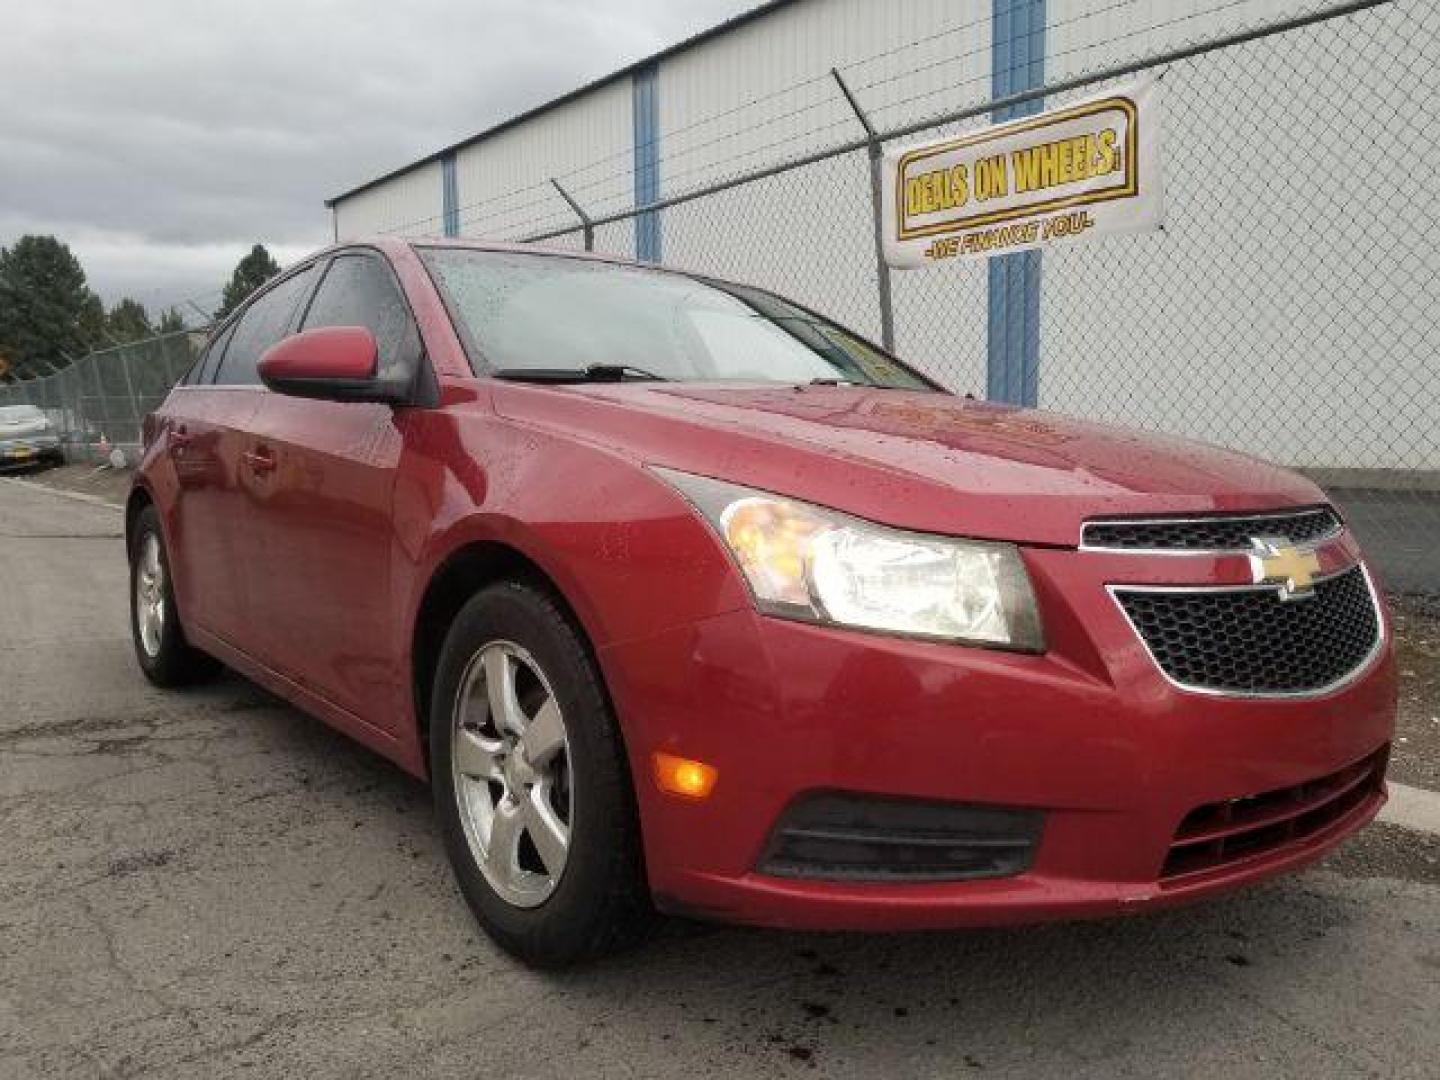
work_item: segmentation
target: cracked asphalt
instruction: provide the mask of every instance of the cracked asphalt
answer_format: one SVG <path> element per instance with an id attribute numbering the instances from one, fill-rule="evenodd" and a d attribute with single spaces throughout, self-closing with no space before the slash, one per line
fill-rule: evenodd
<path id="1" fill-rule="evenodd" d="M 798 935 L 674 924 L 643 951 L 566 976 L 532 974 L 500 955 L 474 927 L 448 876 L 422 784 L 234 676 L 183 694 L 152 690 L 135 669 L 126 629 L 125 576 L 118 513 L 18 483 L 0 487 L 0 1077 L 794 1076 L 881 1077 L 1354 1076 L 1434 1078 L 1440 1069 L 1440 893 L 1433 838 L 1381 825 L 1322 868 L 1205 907 L 1104 923 L 919 936 Z"/>

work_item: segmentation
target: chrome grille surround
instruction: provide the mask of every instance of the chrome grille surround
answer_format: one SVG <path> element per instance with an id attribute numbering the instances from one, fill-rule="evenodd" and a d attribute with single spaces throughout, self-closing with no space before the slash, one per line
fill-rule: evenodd
<path id="1" fill-rule="evenodd" d="M 1320 596 L 1294 600 L 1282 600 L 1275 584 L 1203 586 L 1149 585 L 1107 585 L 1107 590 L 1154 665 L 1170 684 L 1183 691 L 1210 696 L 1245 698 L 1310 698 L 1329 694 L 1356 680 L 1372 666 L 1382 650 L 1385 639 L 1384 620 L 1373 580 L 1363 563 L 1358 563 L 1315 580 L 1317 590 L 1357 572 L 1362 577 L 1369 617 L 1373 622 L 1373 637 L 1364 653 L 1341 674 L 1320 684 L 1298 688 L 1237 687 L 1199 683 L 1175 674 L 1173 663 L 1167 666 L 1160 643 L 1152 641 L 1124 602 L 1127 596 L 1163 597 L 1168 596 L 1176 598 L 1270 593 L 1273 597 L 1274 617 L 1277 621 L 1286 618 L 1285 612 L 1301 611 L 1321 600 Z M 1280 626 L 1274 633 L 1282 637 L 1286 629 Z"/>

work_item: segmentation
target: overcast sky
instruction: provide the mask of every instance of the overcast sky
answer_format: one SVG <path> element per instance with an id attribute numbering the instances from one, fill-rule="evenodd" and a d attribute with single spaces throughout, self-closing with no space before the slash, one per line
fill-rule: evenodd
<path id="1" fill-rule="evenodd" d="M 250 0 L 222 3 L 172 0 L 0 0 L 0 246 L 31 232 L 56 234 L 81 258 L 93 286 L 109 302 L 130 294 L 152 308 L 218 290 L 243 250 L 260 240 L 284 263 L 329 240 L 329 217 L 322 200 L 644 56 L 755 4 L 756 0 Z"/>

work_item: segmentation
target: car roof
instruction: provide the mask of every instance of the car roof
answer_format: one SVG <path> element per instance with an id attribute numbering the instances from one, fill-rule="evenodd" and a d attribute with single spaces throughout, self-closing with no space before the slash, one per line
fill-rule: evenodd
<path id="1" fill-rule="evenodd" d="M 659 269 L 667 269 L 614 254 L 581 251 L 557 246 L 533 243 L 504 242 L 476 238 L 435 236 L 431 237 L 359 236 L 337 242 L 306 257 L 302 262 L 331 253 L 359 247 L 370 247 L 392 255 L 401 254 L 408 249 L 437 248 L 451 248 L 508 253 L 559 256 L 594 261 Z"/>
<path id="2" fill-rule="evenodd" d="M 333 243 L 308 254 L 284 267 L 279 274 L 255 291 L 257 293 L 302 267 L 331 255 L 362 248 L 371 248 L 393 258 L 420 248 L 454 248 L 547 256 L 558 256 L 683 273 L 672 268 L 665 268 L 614 255 L 581 251 L 534 243 L 512 243 L 460 237 L 431 237 L 405 238 L 383 235 L 363 235 Z M 251 296 L 224 320 L 210 326 L 207 342 L 212 340 L 248 306 Z"/>

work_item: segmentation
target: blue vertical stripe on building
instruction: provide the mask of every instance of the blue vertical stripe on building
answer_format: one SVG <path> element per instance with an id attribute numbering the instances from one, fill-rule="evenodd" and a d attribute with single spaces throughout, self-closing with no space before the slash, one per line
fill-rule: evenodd
<path id="1" fill-rule="evenodd" d="M 1038 404 L 1041 253 L 1035 250 L 990 258 L 988 270 L 988 339 L 987 398 L 1029 406 Z M 992 0 L 992 97 L 999 98 L 1044 85 L 1045 57 L 1045 0 Z M 1001 122 L 1041 111 L 1043 103 L 1038 99 L 993 112 L 993 120 Z"/>
<path id="2" fill-rule="evenodd" d="M 454 237 L 459 235 L 459 207 L 458 184 L 456 172 L 456 158 L 454 153 L 448 153 L 440 159 L 442 180 L 442 225 L 444 236 Z"/>
<path id="3" fill-rule="evenodd" d="M 658 103 L 658 64 L 652 63 L 635 71 L 632 82 L 634 166 L 634 200 L 636 206 L 643 206 L 660 199 Z M 642 261 L 657 262 L 661 261 L 661 230 L 658 212 L 649 212 L 638 215 L 635 220 L 636 257 Z"/>

